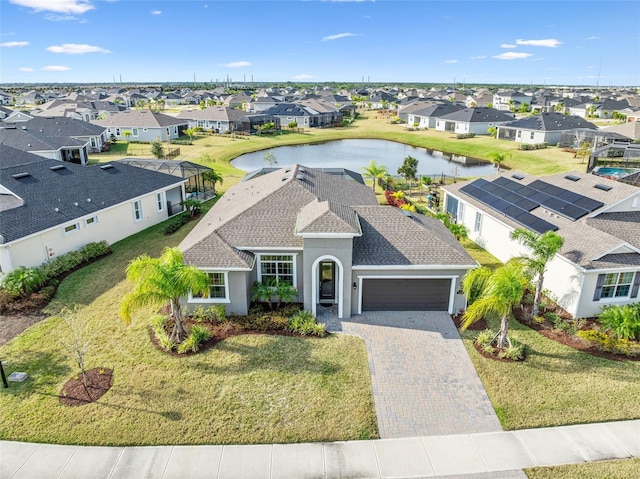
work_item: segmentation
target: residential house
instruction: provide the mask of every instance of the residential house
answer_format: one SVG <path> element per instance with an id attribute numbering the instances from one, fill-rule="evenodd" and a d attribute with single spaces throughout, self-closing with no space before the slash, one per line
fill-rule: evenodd
<path id="1" fill-rule="evenodd" d="M 156 140 L 165 141 L 178 138 L 184 129 L 188 128 L 188 120 L 178 118 L 149 110 L 127 110 L 110 115 L 103 119 L 97 120 L 93 120 L 92 123 L 107 128 L 107 136 L 114 135 L 116 139 L 128 139 L 132 141 L 145 141 L 152 142 Z M 132 135 L 125 135 L 124 132 L 130 132 Z"/>
<path id="2" fill-rule="evenodd" d="M 407 113 L 407 126 L 411 126 L 419 128 L 436 128 L 437 119 L 450 113 L 462 110 L 464 107 L 451 103 L 439 103 L 437 104 L 432 104 L 416 110 L 410 113 Z"/>
<path id="3" fill-rule="evenodd" d="M 561 139 L 563 133 L 578 128 L 584 129 L 585 128 L 597 130 L 597 126 L 578 116 L 568 116 L 561 113 L 549 112 L 526 117 L 501 125 L 497 127 L 497 138 L 514 141 L 518 143 L 535 144 L 546 143 L 550 145 L 556 145 Z"/>
<path id="4" fill-rule="evenodd" d="M 211 284 L 209 295 L 187 297 L 189 307 L 219 303 L 225 304 L 229 313 L 247 314 L 251 301 L 250 290 L 255 281 L 276 280 L 294 285 L 298 293 L 295 299 L 315 315 L 319 305 L 335 306 L 341 319 L 369 310 L 434 310 L 454 312 L 465 307 L 465 297 L 460 291 L 460 279 L 476 264 L 440 221 L 415 213 L 411 213 L 389 206 L 380 206 L 371 188 L 366 186 L 359 174 L 336 176 L 298 164 L 250 178 L 230 188 L 180 244 L 185 262 L 209 273 Z"/>
<path id="5" fill-rule="evenodd" d="M 13 104 L 13 95 L 11 95 L 3 91 L 0 91 L 0 105 L 4 106 Z"/>
<path id="6" fill-rule="evenodd" d="M 88 243 L 103 240 L 113 243 L 167 219 L 169 204 L 181 202 L 184 198 L 184 180 L 175 176 L 147 170 L 115 162 L 87 167 L 44 158 L 0 144 L 0 189 L 0 273 L 5 274 L 20 266 L 35 267 L 59 255 L 76 250 Z"/>
<path id="7" fill-rule="evenodd" d="M 499 111 L 493 108 L 479 107 L 477 108 L 466 108 L 443 115 L 436 119 L 435 129 L 439 131 L 450 131 L 459 134 L 463 134 L 474 133 L 479 135 L 488 134 L 488 128 L 495 127 L 513 121 L 514 115 L 503 111 Z"/>
<path id="8" fill-rule="evenodd" d="M 228 133 L 239 131 L 249 133 L 255 131 L 256 127 L 266 123 L 275 122 L 275 118 L 267 114 L 257 113 L 252 113 L 242 110 L 221 106 L 213 106 L 203 109 L 181 111 L 175 118 L 188 121 L 189 128 L 199 127 L 206 131 L 211 131 L 217 133 Z"/>
<path id="9" fill-rule="evenodd" d="M 294 122 L 301 128 L 307 128 L 315 126 L 333 126 L 329 124 L 322 124 L 320 120 L 324 117 L 321 113 L 309 107 L 293 103 L 280 103 L 262 112 L 262 113 L 275 118 L 277 122 L 277 127 L 285 127 Z"/>
<path id="10" fill-rule="evenodd" d="M 469 238 L 502 261 L 526 254 L 528 250 L 509 237 L 516 228 L 525 228 L 540 234 L 553 230 L 565 239 L 560 252 L 549 263 L 543 286 L 566 312 L 577 318 L 591 317 L 598 314 L 603 306 L 629 304 L 639 301 L 638 292 L 640 285 L 640 188 L 581 172 L 563 173 L 540 178 L 519 172 L 510 172 L 505 174 L 444 186 L 446 210 L 469 230 Z"/>
<path id="11" fill-rule="evenodd" d="M 0 122 L 0 142 L 17 149 L 29 152 L 43 157 L 85 165 L 88 159 L 88 151 L 101 151 L 107 140 L 105 128 L 75 119 L 62 117 L 51 118 L 47 117 L 36 117 L 24 122 L 14 123 Z"/>
<path id="12" fill-rule="evenodd" d="M 75 102 L 63 99 L 61 100 L 53 100 L 40 106 L 39 109 L 32 112 L 33 116 L 58 117 L 67 117 L 89 122 L 98 118 L 104 116 L 126 110 L 125 106 L 106 101 L 85 101 Z"/>
<path id="13" fill-rule="evenodd" d="M 532 97 L 516 90 L 500 90 L 493 95 L 493 108 L 502 111 L 510 111 L 517 110 L 523 103 L 530 105 L 533 99 Z"/>

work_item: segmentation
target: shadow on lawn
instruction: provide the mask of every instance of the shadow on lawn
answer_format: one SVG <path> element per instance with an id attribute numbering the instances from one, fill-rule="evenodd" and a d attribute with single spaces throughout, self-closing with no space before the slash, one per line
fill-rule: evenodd
<path id="1" fill-rule="evenodd" d="M 267 344 L 253 345 L 242 342 L 242 338 L 250 337 L 255 335 L 242 335 L 233 337 L 241 339 L 234 341 L 227 339 L 217 344 L 212 351 L 217 351 L 233 359 L 226 364 L 219 364 L 202 361 L 195 361 L 189 366 L 205 374 L 242 374 L 262 370 L 270 370 L 293 374 L 306 373 L 313 373 L 325 375 L 332 375 L 337 373 L 343 368 L 331 362 L 312 358 L 314 341 L 324 341 L 320 338 L 303 338 L 273 335 L 267 337 Z"/>
<path id="2" fill-rule="evenodd" d="M 3 358 L 4 369 L 7 376 L 13 372 L 26 372 L 29 376 L 23 383 L 10 383 L 10 387 L 2 390 L 3 392 L 15 395 L 21 394 L 26 391 L 34 392 L 38 392 L 43 389 L 53 386 L 59 383 L 61 379 L 71 374 L 71 369 L 66 363 L 66 357 L 61 355 L 55 355 L 51 353 L 43 353 L 39 351 L 23 350 L 20 355 L 20 357 L 15 359 L 10 356 Z"/>

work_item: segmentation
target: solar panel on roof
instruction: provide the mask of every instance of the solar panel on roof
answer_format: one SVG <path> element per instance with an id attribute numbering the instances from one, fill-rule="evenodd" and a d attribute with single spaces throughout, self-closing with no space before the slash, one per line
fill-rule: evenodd
<path id="1" fill-rule="evenodd" d="M 572 203 L 578 200 L 582 195 L 580 195 L 571 191 L 567 190 L 566 190 L 559 194 L 558 197 L 559 198 L 570 203 Z"/>
<path id="2" fill-rule="evenodd" d="M 584 196 L 572 203 L 578 206 L 585 209 L 589 212 L 594 211 L 604 205 L 604 203 Z"/>
<path id="3" fill-rule="evenodd" d="M 541 191 L 537 191 L 533 190 L 536 192 L 527 197 L 531 200 L 536 202 L 540 204 L 542 204 L 552 198 L 551 196 Z"/>
<path id="4" fill-rule="evenodd" d="M 573 204 L 570 204 L 563 208 L 563 214 L 568 217 L 575 221 L 576 220 L 586 215 L 588 211 Z"/>
<path id="5" fill-rule="evenodd" d="M 541 205 L 538 203 L 528 198 L 524 197 L 522 197 L 522 198 L 515 202 L 513 203 L 517 206 L 527 211 L 531 211 Z"/>

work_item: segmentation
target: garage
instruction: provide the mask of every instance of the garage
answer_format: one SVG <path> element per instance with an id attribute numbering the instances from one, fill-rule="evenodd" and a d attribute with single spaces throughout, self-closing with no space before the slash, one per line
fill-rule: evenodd
<path id="1" fill-rule="evenodd" d="M 364 277 L 362 283 L 362 311 L 448 311 L 451 291 L 451 278 L 431 278 L 427 279 L 421 278 L 368 278 Z"/>

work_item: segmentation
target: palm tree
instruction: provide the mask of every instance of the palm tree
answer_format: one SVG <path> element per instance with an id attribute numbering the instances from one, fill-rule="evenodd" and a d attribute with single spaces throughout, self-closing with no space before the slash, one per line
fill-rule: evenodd
<path id="1" fill-rule="evenodd" d="M 120 305 L 120 314 L 124 321 L 130 322 L 133 311 L 145 306 L 160 306 L 169 302 L 172 316 L 175 322 L 170 339 L 178 344 L 187 334 L 183 321 L 181 309 L 180 298 L 190 293 L 205 295 L 209 292 L 209 279 L 207 274 L 197 268 L 184 264 L 182 250 L 175 248 L 166 248 L 160 258 L 152 258 L 145 254 L 133 259 L 126 268 L 127 279 L 135 284 L 134 290 L 125 295 Z"/>
<path id="2" fill-rule="evenodd" d="M 519 228 L 512 232 L 511 238 L 519 242 L 531 250 L 531 256 L 523 258 L 526 266 L 537 277 L 536 284 L 536 288 L 532 310 L 532 316 L 537 316 L 539 312 L 539 305 L 541 298 L 545 272 L 548 263 L 558 252 L 561 248 L 564 241 L 563 237 L 553 231 L 548 231 L 541 235 L 539 235 L 527 229 Z"/>
<path id="3" fill-rule="evenodd" d="M 500 167 L 501 163 L 505 161 L 506 159 L 511 158 L 511 153 L 506 153 L 494 152 L 490 154 L 489 155 L 489 156 L 493 161 L 497 168 L 497 174 L 501 173 L 500 172 Z"/>
<path id="4" fill-rule="evenodd" d="M 489 315 L 498 315 L 501 320 L 500 330 L 494 339 L 498 348 L 503 348 L 510 343 L 508 336 L 508 322 L 513 308 L 521 303 L 528 281 L 525 273 L 522 264 L 516 261 L 511 261 L 493 272 L 485 267 L 478 268 L 468 272 L 463 279 L 462 288 L 467 297 L 477 296 L 467 309 L 464 315 L 462 328 L 463 330 L 480 319 Z"/>
<path id="5" fill-rule="evenodd" d="M 216 195 L 216 183 L 220 183 L 221 185 L 223 182 L 223 177 L 214 170 L 213 169 L 203 173 L 203 179 L 210 182 L 212 187 L 214 196 Z"/>
<path id="6" fill-rule="evenodd" d="M 374 160 L 371 160 L 368 166 L 362 168 L 363 175 L 368 179 L 372 179 L 372 187 L 375 194 L 376 184 L 388 174 L 388 170 L 386 166 L 377 164 Z"/>
<path id="7" fill-rule="evenodd" d="M 190 142 L 193 142 L 193 136 L 195 136 L 196 132 L 196 128 L 187 128 L 183 130 L 183 133 L 190 137 Z"/>

